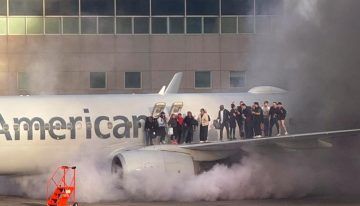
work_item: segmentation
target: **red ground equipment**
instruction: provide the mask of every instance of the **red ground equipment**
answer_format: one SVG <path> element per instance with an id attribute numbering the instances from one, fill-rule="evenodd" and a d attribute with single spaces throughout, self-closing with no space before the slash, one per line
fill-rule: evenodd
<path id="1" fill-rule="evenodd" d="M 67 166 L 61 166 L 53 173 L 48 182 L 47 187 L 47 195 L 48 199 L 47 202 L 47 206 L 78 206 L 78 203 L 76 203 L 76 168 L 75 166 L 71 167 Z M 49 191 L 53 191 L 54 192 L 50 195 Z M 73 204 L 68 204 L 71 203 Z"/>

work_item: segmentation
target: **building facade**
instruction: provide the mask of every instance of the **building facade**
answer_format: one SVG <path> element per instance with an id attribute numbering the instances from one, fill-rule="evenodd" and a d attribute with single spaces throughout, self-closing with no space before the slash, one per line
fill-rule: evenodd
<path id="1" fill-rule="evenodd" d="M 245 91 L 252 86 L 246 74 L 251 68 L 251 58 L 249 58 L 251 42 L 260 36 L 271 33 L 281 13 L 277 9 L 282 6 L 282 0 L 0 0 L 0 95 L 43 94 L 133 93 L 144 93 L 155 92 L 168 83 L 175 72 L 183 71 L 184 75 L 181 92 L 236 92 Z"/>

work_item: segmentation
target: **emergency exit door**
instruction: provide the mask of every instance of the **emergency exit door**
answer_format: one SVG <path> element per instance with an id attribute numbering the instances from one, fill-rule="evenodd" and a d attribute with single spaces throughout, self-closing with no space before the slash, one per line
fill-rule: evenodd
<path id="1" fill-rule="evenodd" d="M 160 113 L 164 111 L 166 105 L 167 104 L 163 102 L 159 102 L 155 104 L 152 112 L 152 116 L 155 118 L 159 117 Z"/>
<path id="2" fill-rule="evenodd" d="M 172 105 L 171 110 L 170 108 L 169 116 L 172 114 L 177 113 L 175 114 L 180 113 L 181 113 L 181 109 L 183 108 L 183 102 L 174 102 Z"/>

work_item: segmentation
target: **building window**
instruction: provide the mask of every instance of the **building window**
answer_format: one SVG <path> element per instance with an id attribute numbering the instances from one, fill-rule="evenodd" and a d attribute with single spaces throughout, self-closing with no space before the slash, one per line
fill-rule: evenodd
<path id="1" fill-rule="evenodd" d="M 6 16 L 7 14 L 7 0 L 0 0 L 0 16 Z"/>
<path id="2" fill-rule="evenodd" d="M 114 0 L 81 0 L 81 15 L 98 15 L 96 16 L 103 15 L 110 16 L 114 15 Z"/>
<path id="3" fill-rule="evenodd" d="M 131 34 L 132 32 L 132 18 L 130 17 L 120 17 L 122 18 L 117 18 L 116 25 L 117 25 L 116 28 L 118 34 Z"/>
<path id="4" fill-rule="evenodd" d="M 216 17 L 204 17 L 204 33 L 219 33 L 219 19 Z"/>
<path id="5" fill-rule="evenodd" d="M 81 33 L 84 34 L 96 34 L 97 32 L 97 21 L 96 17 L 85 17 L 81 18 Z"/>
<path id="6" fill-rule="evenodd" d="M 187 1 L 186 3 L 187 15 L 218 15 L 219 13 L 219 1 L 217 0 L 185 0 Z"/>
<path id="7" fill-rule="evenodd" d="M 165 17 L 153 17 L 152 20 L 152 33 L 155 34 L 166 34 L 167 32 L 167 18 Z"/>
<path id="8" fill-rule="evenodd" d="M 238 33 L 254 33 L 254 18 L 252 17 L 239 17 L 238 20 Z"/>
<path id="9" fill-rule="evenodd" d="M 114 18 L 112 17 L 99 17 L 98 20 L 98 26 L 99 34 L 114 34 Z"/>
<path id="10" fill-rule="evenodd" d="M 60 34 L 61 32 L 61 19 L 57 17 L 49 17 L 45 18 L 45 33 L 48 34 Z"/>
<path id="11" fill-rule="evenodd" d="M 64 17 L 63 20 L 63 33 L 66 34 L 78 34 L 79 32 L 79 18 L 75 17 Z"/>
<path id="12" fill-rule="evenodd" d="M 254 13 L 254 0 L 221 0 L 221 14 L 224 15 L 253 15 Z"/>
<path id="13" fill-rule="evenodd" d="M 26 16 L 43 16 L 43 4 L 42 0 L 9 0 L 9 15 Z"/>
<path id="14" fill-rule="evenodd" d="M 149 0 L 116 0 L 116 13 L 117 15 L 128 16 L 149 16 L 150 12 L 150 4 Z"/>
<path id="15" fill-rule="evenodd" d="M 106 88 L 106 73 L 104 72 L 90 72 L 90 88 Z"/>
<path id="16" fill-rule="evenodd" d="M 235 17 L 223 17 L 221 23 L 221 33 L 236 33 L 237 29 L 237 18 Z"/>
<path id="17" fill-rule="evenodd" d="M 7 32 L 7 27 L 6 18 L 4 17 L 0 17 L 0 35 L 5 35 Z"/>
<path id="18" fill-rule="evenodd" d="M 26 19 L 26 26 L 27 34 L 43 34 L 43 18 L 39 17 L 29 17 L 27 18 Z"/>
<path id="19" fill-rule="evenodd" d="M 149 32 L 149 18 L 145 17 L 138 17 L 134 18 L 134 33 L 137 34 L 148 34 Z"/>
<path id="20" fill-rule="evenodd" d="M 45 15 L 50 16 L 48 15 L 59 16 L 68 16 L 72 15 L 77 16 L 79 15 L 79 0 L 45 0 Z"/>
<path id="21" fill-rule="evenodd" d="M 151 9 L 152 15 L 184 15 L 184 10 L 185 0 L 152 0 L 151 2 L 152 6 Z"/>
<path id="22" fill-rule="evenodd" d="M 139 72 L 125 72 L 125 88 L 141 88 L 141 73 Z"/>
<path id="23" fill-rule="evenodd" d="M 169 20 L 169 32 L 172 34 L 183 34 L 184 32 L 184 18 L 182 17 L 170 17 Z"/>
<path id="24" fill-rule="evenodd" d="M 196 71 L 195 74 L 195 88 L 210 88 L 211 86 L 211 72 L 209 71 Z"/>
<path id="25" fill-rule="evenodd" d="M 245 71 L 230 71 L 230 87 L 244 87 L 245 85 Z"/>
<path id="26" fill-rule="evenodd" d="M 17 85 L 19 90 L 25 90 L 29 89 L 30 79 L 30 77 L 28 73 L 24 72 L 18 72 L 17 75 Z"/>
<path id="27" fill-rule="evenodd" d="M 193 34 L 198 33 L 202 33 L 202 18 L 200 17 L 188 17 L 187 20 L 187 33 Z"/>
<path id="28" fill-rule="evenodd" d="M 279 14 L 282 12 L 283 8 L 283 0 L 256 0 L 256 14 L 259 15 L 274 15 Z"/>
<path id="29" fill-rule="evenodd" d="M 10 17 L 8 18 L 9 28 L 9 34 L 25 34 L 26 30 L 25 25 L 25 18 L 23 17 Z"/>

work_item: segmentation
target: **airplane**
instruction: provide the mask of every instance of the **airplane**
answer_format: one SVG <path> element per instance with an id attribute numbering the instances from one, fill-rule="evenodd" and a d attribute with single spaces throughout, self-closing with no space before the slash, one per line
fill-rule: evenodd
<path id="1" fill-rule="evenodd" d="M 19 175 L 43 172 L 60 165 L 69 164 L 78 157 L 87 157 L 95 154 L 108 163 L 109 171 L 120 172 L 123 177 L 130 173 L 151 169 L 188 175 L 196 175 L 203 171 L 200 163 L 213 162 L 225 159 L 241 151 L 246 151 L 250 148 L 275 146 L 280 148 L 287 149 L 332 148 L 333 139 L 348 137 L 360 136 L 360 129 L 326 132 L 313 133 L 254 139 L 227 141 L 223 142 L 215 141 L 203 144 L 198 143 L 187 145 L 162 145 L 144 146 L 144 121 L 147 116 L 156 116 L 163 111 L 168 114 L 191 111 L 196 115 L 201 108 L 205 108 L 213 120 L 217 118 L 218 108 L 221 104 L 230 105 L 233 101 L 237 102 L 241 100 L 249 104 L 255 101 L 282 101 L 286 103 L 286 91 L 279 88 L 267 86 L 257 87 L 246 93 L 214 93 L 182 94 L 178 93 L 183 73 L 176 73 L 168 86 L 164 86 L 158 94 L 116 94 L 94 95 L 68 95 L 0 97 L 0 156 L 2 160 L 0 164 L 0 175 Z M 217 138 L 219 132 L 210 125 L 210 138 Z"/>

